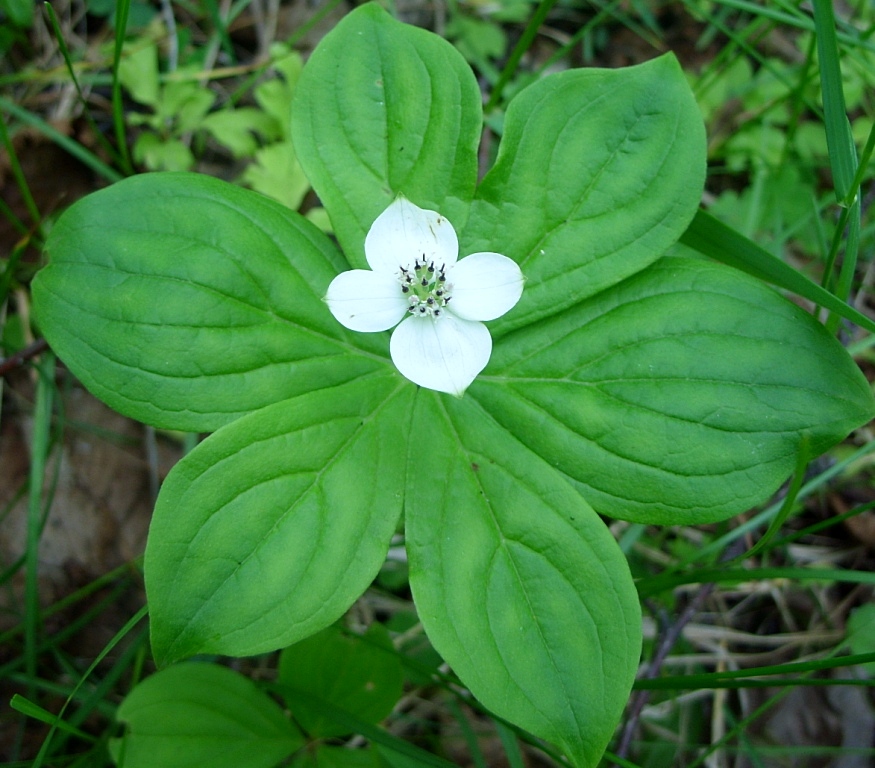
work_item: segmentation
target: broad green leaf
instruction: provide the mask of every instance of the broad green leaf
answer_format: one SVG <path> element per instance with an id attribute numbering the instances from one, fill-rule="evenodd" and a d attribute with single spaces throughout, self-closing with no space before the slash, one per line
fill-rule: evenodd
<path id="1" fill-rule="evenodd" d="M 351 264 L 365 268 L 363 240 L 374 219 L 401 193 L 422 207 L 438 210 L 458 228 L 463 223 L 467 205 L 473 195 L 477 174 L 476 152 L 481 132 L 481 95 L 470 67 L 448 42 L 429 32 L 397 22 L 375 4 L 366 4 L 346 16 L 319 44 L 302 72 L 296 88 L 292 112 L 292 135 L 300 162 L 331 217 L 334 230 Z"/>
<path id="2" fill-rule="evenodd" d="M 387 340 L 380 335 L 350 334 L 335 321 L 321 299 L 330 281 L 343 267 L 342 257 L 323 234 L 301 217 L 265 197 L 204 176 L 189 174 L 152 174 L 133 177 L 87 197 L 72 206 L 53 227 L 46 246 L 51 262 L 34 278 L 33 293 L 38 325 L 60 357 L 91 391 L 119 412 L 156 426 L 193 431 L 211 431 L 245 413 L 320 386 L 331 386 L 387 366 Z"/>
<path id="3" fill-rule="evenodd" d="M 528 281 L 520 304 L 506 317 L 494 323 L 493 336 L 549 316 L 632 275 L 657 259 L 684 231 L 697 209 L 704 182 L 706 153 L 704 125 L 684 75 L 673 55 L 666 55 L 641 65 L 617 70 L 585 69 L 551 75 L 525 89 L 509 103 L 497 161 L 480 185 L 462 241 L 462 252 L 497 251 L 518 261 Z"/>
<path id="4" fill-rule="evenodd" d="M 274 701 L 248 679 L 224 667 L 203 663 L 183 663 L 158 672 L 139 683 L 123 701 L 117 712 L 117 720 L 128 724 L 128 732 L 124 738 L 112 741 L 111 748 L 114 760 L 125 768 L 254 768 L 269 768 L 304 745 L 302 736 Z"/>
<path id="5" fill-rule="evenodd" d="M 422 622 L 433 644 L 474 695 L 496 714 L 562 747 L 576 766 L 596 766 L 615 729 L 636 672 L 641 645 L 639 604 L 626 561 L 606 526 L 563 477 L 502 428 L 469 396 L 457 401 L 422 391 L 417 399 L 411 434 L 422 436 L 409 467 L 405 511 L 411 587 Z"/>
<path id="6" fill-rule="evenodd" d="M 209 437 L 172 469 L 159 494 L 147 542 L 144 569 L 150 611 L 153 654 L 161 666 L 198 653 L 250 655 L 286 646 L 321 630 L 339 618 L 370 584 L 383 562 L 400 514 L 411 396 L 415 390 L 393 373 L 319 390 L 270 406 L 231 423 Z"/>
<path id="7" fill-rule="evenodd" d="M 755 279 L 734 270 L 699 259 L 664 258 L 640 274 L 539 325 L 507 335 L 496 346 L 490 366 L 469 392 L 501 423 L 572 480 L 598 512 L 623 519 L 657 524 L 691 524 L 723 519 L 759 503 L 793 471 L 800 449 L 815 457 L 870 418 L 875 410 L 869 385 L 846 351 L 809 315 Z"/>
<path id="8" fill-rule="evenodd" d="M 309 694 L 330 703 L 367 722 L 377 723 L 389 714 L 402 694 L 403 674 L 400 660 L 384 627 L 373 623 L 363 637 L 343 633 L 338 627 L 333 626 L 284 650 L 279 662 L 279 682 L 303 694 Z M 294 708 L 295 719 L 309 736 L 324 738 L 350 734 L 348 727 L 325 716 L 322 709 L 310 709 L 305 706 L 306 698 L 297 698 Z"/>

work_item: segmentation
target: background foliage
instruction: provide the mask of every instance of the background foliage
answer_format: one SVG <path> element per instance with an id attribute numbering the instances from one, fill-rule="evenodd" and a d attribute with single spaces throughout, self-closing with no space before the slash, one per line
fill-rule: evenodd
<path id="1" fill-rule="evenodd" d="M 25 716 L 4 715 L 10 761 L 107 764 L 117 719 L 136 724 L 136 701 L 117 712 L 119 702 L 149 670 L 144 628 L 130 619 L 141 603 L 137 537 L 154 483 L 193 438 L 131 426 L 82 403 L 81 392 L 41 351 L 30 324 L 28 285 L 56 212 L 84 192 L 139 169 L 192 169 L 240 181 L 325 224 L 296 160 L 282 106 L 296 87 L 301 58 L 345 10 L 335 2 L 304 15 L 298 6 L 266 3 L 125 3 L 73 2 L 46 7 L 5 0 L 3 34 L 3 209 L 6 244 L 2 275 L 4 366 L 3 460 L 5 588 L 3 688 Z M 870 432 L 865 428 L 795 479 L 774 501 L 726 524 L 658 529 L 639 523 L 614 523 L 613 530 L 634 569 L 648 614 L 646 667 L 614 750 L 639 765 L 682 764 L 834 760 L 871 755 L 872 712 L 861 693 L 869 683 L 872 642 Z M 872 115 L 871 9 L 863 3 L 835 21 L 834 47 L 823 44 L 830 20 L 788 4 L 767 8 L 736 2 L 647 5 L 518 2 L 494 8 L 467 3 L 396 9 L 406 18 L 444 34 L 475 67 L 486 98 L 485 121 L 497 138 L 512 121 L 507 99 L 546 71 L 584 65 L 617 66 L 646 60 L 667 49 L 677 52 L 705 117 L 709 144 L 708 208 L 782 261 L 845 296 L 853 292 L 857 308 L 866 313 L 873 225 L 868 214 Z M 397 752 L 409 741 L 460 762 L 550 760 L 456 691 L 414 623 L 403 561 L 390 551 L 390 559 L 348 626 L 388 626 L 407 689 L 388 722 L 394 741 L 368 729 L 386 710 L 363 711 L 341 698 L 332 704 L 358 720 L 338 735 L 335 710 L 299 717 L 312 749 L 299 762 L 356 760 L 329 738 L 365 733 L 389 765 L 428 757 Z M 82 454 L 131 456 L 117 485 L 83 473 Z M 247 662 L 246 677 L 288 687 L 282 658 Z M 60 545 L 54 529 L 68 531 L 99 520 L 105 543 L 77 539 Z M 871 345 L 865 335 L 843 326 L 841 336 L 867 371 Z M 830 71 L 839 76 L 849 132 L 838 126 Z M 864 160 L 849 177 L 840 160 L 852 153 L 850 135 Z M 488 166 L 498 142 L 480 144 L 481 166 Z M 221 338 L 202 364 L 222 366 Z M 235 679 L 246 695 L 272 706 L 258 689 Z M 801 711 L 817 713 L 806 732 L 799 728 Z M 87 489 L 85 504 L 75 496 L 77 472 Z M 53 718 L 68 697 L 72 701 L 59 722 Z M 826 688 L 838 678 L 858 684 Z M 244 393 L 256 399 L 269 383 Z M 283 732 L 286 747 L 301 735 Z M 189 430 L 213 428 L 192 420 Z"/>

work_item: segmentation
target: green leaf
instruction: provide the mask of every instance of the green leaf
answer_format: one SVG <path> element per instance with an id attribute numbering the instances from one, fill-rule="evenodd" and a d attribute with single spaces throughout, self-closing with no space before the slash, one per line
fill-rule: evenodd
<path id="1" fill-rule="evenodd" d="M 216 94 L 210 90 L 203 88 L 199 82 L 191 81 L 170 81 L 163 87 L 159 102 L 156 108 L 156 116 L 160 119 L 162 127 L 173 121 L 176 135 L 200 129 L 203 121 L 216 99 Z"/>
<path id="2" fill-rule="evenodd" d="M 259 410 L 226 426 L 207 439 L 173 468 L 161 489 L 150 528 L 144 563 L 154 656 L 162 665 L 199 653 L 251 655 L 294 643 L 335 622 L 372 581 L 384 560 L 402 508 L 401 482 L 406 453 L 406 436 L 413 388 L 392 373 L 320 390 Z"/>
<path id="3" fill-rule="evenodd" d="M 518 261 L 528 281 L 521 302 L 510 314 L 493 324 L 493 336 L 549 316 L 632 275 L 657 259 L 683 232 L 696 212 L 704 182 L 706 153 L 704 128 L 697 105 L 675 57 L 667 55 L 638 66 L 615 70 L 585 69 L 551 75 L 524 90 L 510 102 L 496 164 L 480 184 L 462 240 L 462 252 L 497 251 Z"/>
<path id="4" fill-rule="evenodd" d="M 255 88 L 253 93 L 255 100 L 261 109 L 276 120 L 280 127 L 280 135 L 286 140 L 290 135 L 291 105 L 292 97 L 303 66 L 300 54 L 295 51 L 290 51 L 282 44 L 274 44 L 271 54 L 280 56 L 272 62 L 272 67 L 283 76 L 264 81 Z"/>
<path id="5" fill-rule="evenodd" d="M 128 724 L 129 730 L 125 737 L 111 742 L 111 751 L 116 762 L 126 768 L 203 768 L 269 768 L 304 745 L 303 738 L 277 705 L 250 680 L 226 668 L 206 663 L 183 663 L 158 672 L 137 685 L 118 708 L 117 719 Z"/>
<path id="6" fill-rule="evenodd" d="M 62 359 L 94 394 L 121 413 L 157 426 L 188 431 L 210 431 L 250 411 L 312 389 L 314 381 L 328 387 L 388 366 L 384 335 L 349 334 L 332 317 L 321 299 L 330 281 L 343 267 L 342 258 L 326 237 L 303 218 L 261 195 L 203 176 L 191 174 L 150 174 L 131 178 L 83 199 L 66 211 L 51 230 L 47 245 L 51 263 L 33 280 L 35 311 L 41 330 Z"/>
<path id="7" fill-rule="evenodd" d="M 359 719 L 375 724 L 389 714 L 402 694 L 403 678 L 401 663 L 385 628 L 373 623 L 363 637 L 344 633 L 335 625 L 282 651 L 279 666 L 279 682 L 304 694 L 309 694 L 343 709 Z M 297 721 L 309 736 L 324 738 L 350 734 L 348 727 L 324 716 L 322 709 L 312 710 L 303 705 L 307 699 L 299 696 L 293 709 Z"/>
<path id="8" fill-rule="evenodd" d="M 241 107 L 236 109 L 224 109 L 208 115 L 202 120 L 200 127 L 208 132 L 220 143 L 229 149 L 236 158 L 247 157 L 255 153 L 259 146 L 259 142 L 256 138 L 256 133 L 270 141 L 280 138 L 277 122 L 271 116 L 256 108 Z"/>
<path id="9" fill-rule="evenodd" d="M 151 131 L 146 131 L 139 135 L 134 145 L 132 153 L 134 161 L 144 166 L 151 171 L 186 171 L 191 169 L 196 161 L 194 156 L 190 149 L 183 141 L 174 139 L 163 139 Z"/>
<path id="10" fill-rule="evenodd" d="M 134 100 L 142 104 L 154 107 L 158 104 L 160 89 L 158 63 L 158 52 L 157 45 L 153 42 L 139 40 L 126 45 L 123 55 L 119 62 L 118 75 L 122 85 L 129 93 Z"/>
<path id="11" fill-rule="evenodd" d="M 293 144 L 288 140 L 260 149 L 255 155 L 255 162 L 249 165 L 240 179 L 253 189 L 282 203 L 293 211 L 298 209 L 311 185 L 304 174 L 295 153 Z"/>
<path id="12" fill-rule="evenodd" d="M 560 475 L 504 430 L 471 398 L 456 400 L 421 391 L 415 408 L 412 435 L 425 435 L 409 468 L 405 515 L 411 586 L 422 623 L 435 646 L 474 695 L 496 714 L 562 747 L 576 766 L 596 766 L 614 730 L 634 680 L 641 647 L 639 603 L 625 559 L 604 523 Z"/>
<path id="13" fill-rule="evenodd" d="M 464 222 L 467 204 L 473 195 L 477 174 L 476 153 L 481 131 L 481 97 L 474 75 L 462 57 L 448 42 L 429 32 L 396 22 L 376 4 L 367 4 L 351 12 L 323 39 L 310 58 L 298 81 L 292 112 L 292 135 L 300 162 L 331 217 L 334 230 L 351 264 L 365 268 L 363 246 L 365 235 L 375 219 L 401 192 L 419 206 L 440 211 L 458 228 Z"/>
<path id="14" fill-rule="evenodd" d="M 3 0 L 0 3 L 0 10 L 5 14 L 12 25 L 22 28 L 29 28 L 33 25 L 34 9 L 34 3 L 30 0 Z"/>
<path id="15" fill-rule="evenodd" d="M 537 326 L 512 333 L 497 343 L 490 366 L 469 391 L 503 425 L 523 438 L 534 451 L 572 480 L 598 512 L 623 519 L 657 524 L 691 524 L 728 518 L 760 502 L 793 472 L 800 449 L 816 456 L 872 417 L 875 407 L 868 383 L 845 350 L 812 317 L 758 281 L 732 269 L 698 259 L 665 258 L 638 275 Z"/>

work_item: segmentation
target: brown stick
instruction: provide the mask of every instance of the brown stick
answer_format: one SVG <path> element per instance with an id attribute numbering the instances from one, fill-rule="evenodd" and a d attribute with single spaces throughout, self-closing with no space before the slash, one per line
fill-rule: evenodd
<path id="1" fill-rule="evenodd" d="M 41 338 L 32 343 L 20 351 L 7 358 L 0 360 L 0 376 L 5 376 L 23 365 L 27 361 L 45 351 L 49 348 L 46 340 Z"/>

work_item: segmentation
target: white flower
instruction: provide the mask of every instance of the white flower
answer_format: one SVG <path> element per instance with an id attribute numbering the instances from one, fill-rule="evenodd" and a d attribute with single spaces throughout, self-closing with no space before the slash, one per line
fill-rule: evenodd
<path id="1" fill-rule="evenodd" d="M 517 264 L 505 255 L 489 252 L 474 253 L 458 261 L 458 236 L 449 221 L 434 211 L 422 209 L 400 196 L 374 222 L 365 240 L 365 254 L 372 271 L 357 269 L 341 273 L 330 284 L 325 299 L 334 317 L 348 329 L 365 332 L 385 331 L 400 323 L 391 336 L 390 355 L 401 374 L 420 386 L 460 396 L 488 362 L 492 347 L 491 335 L 482 322 L 502 316 L 516 304 L 522 294 L 524 278 Z"/>

